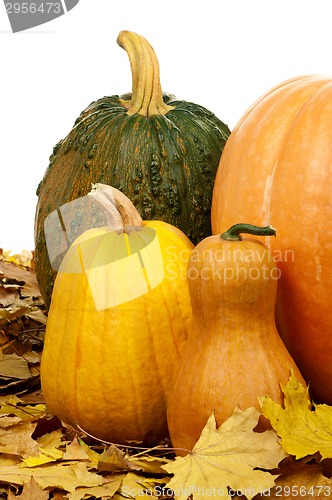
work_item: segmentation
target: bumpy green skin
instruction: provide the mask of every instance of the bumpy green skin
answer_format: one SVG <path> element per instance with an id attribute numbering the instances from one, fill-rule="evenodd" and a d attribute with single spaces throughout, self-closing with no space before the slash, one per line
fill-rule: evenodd
<path id="1" fill-rule="evenodd" d="M 43 179 L 37 190 L 38 200 L 35 222 L 35 261 L 36 273 L 42 295 L 48 308 L 56 274 L 51 268 L 46 247 L 44 231 L 44 221 L 48 214 L 65 203 L 86 195 L 91 189 L 93 183 L 109 184 L 120 190 L 131 199 L 143 219 L 147 220 L 156 219 L 165 221 L 181 229 L 195 245 L 211 233 L 210 212 L 213 185 L 222 150 L 230 133 L 229 128 L 212 113 L 199 105 L 189 102 L 172 100 L 172 96 L 164 95 L 164 101 L 175 108 L 165 114 L 148 117 L 137 114 L 129 116 L 126 109 L 121 103 L 122 98 L 130 99 L 131 94 L 121 97 L 117 96 L 105 97 L 93 103 L 82 112 L 68 136 L 55 146 Z M 76 223 L 78 235 L 83 232 L 86 219 L 82 222 L 78 214 Z"/>

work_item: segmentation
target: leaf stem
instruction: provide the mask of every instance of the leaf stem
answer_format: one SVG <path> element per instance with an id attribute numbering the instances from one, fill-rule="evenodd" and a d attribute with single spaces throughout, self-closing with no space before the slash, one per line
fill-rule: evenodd
<path id="1" fill-rule="evenodd" d="M 172 452 L 178 450 L 187 452 L 188 454 L 192 452 L 184 448 L 177 448 L 167 447 L 159 445 L 152 447 L 145 447 L 141 446 L 127 445 L 116 443 L 110 442 L 99 438 L 89 433 L 85 430 L 76 422 L 75 424 L 76 428 L 87 436 L 97 441 L 111 446 L 115 446 L 119 448 L 123 448 L 135 450 L 143 450 L 132 457 L 137 457 L 146 453 L 146 452 L 150 452 L 156 450 Z"/>

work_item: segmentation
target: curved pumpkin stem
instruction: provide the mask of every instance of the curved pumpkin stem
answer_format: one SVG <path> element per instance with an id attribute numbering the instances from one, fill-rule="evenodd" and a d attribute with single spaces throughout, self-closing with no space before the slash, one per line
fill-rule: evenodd
<path id="1" fill-rule="evenodd" d="M 160 77 L 159 64 L 153 48 L 145 38 L 133 32 L 127 31 L 121 31 L 117 39 L 118 45 L 127 52 L 130 62 L 132 74 L 132 96 L 131 100 L 121 100 L 121 104 L 127 108 L 127 115 L 140 114 L 147 117 L 157 114 L 165 114 L 174 108 L 164 103 L 160 81 Z"/>
<path id="2" fill-rule="evenodd" d="M 111 186 L 99 183 L 93 185 L 92 190 L 88 194 L 105 212 L 107 219 L 107 226 L 110 231 L 116 231 L 128 233 L 135 230 L 140 230 L 143 226 L 143 222 L 141 217 L 130 199 L 117 189 Z"/>
<path id="3" fill-rule="evenodd" d="M 229 241 L 240 241 L 242 238 L 240 233 L 244 233 L 259 236 L 276 236 L 276 231 L 271 225 L 263 227 L 243 223 L 239 223 L 232 226 L 226 231 L 220 235 L 221 239 Z"/>
<path id="4" fill-rule="evenodd" d="M 122 218 L 125 230 L 127 233 L 133 230 L 138 230 L 143 226 L 143 222 L 141 217 L 137 210 L 129 198 L 123 193 L 114 187 L 106 186 L 111 188 L 113 197 L 114 197 L 115 205 L 120 214 Z"/>

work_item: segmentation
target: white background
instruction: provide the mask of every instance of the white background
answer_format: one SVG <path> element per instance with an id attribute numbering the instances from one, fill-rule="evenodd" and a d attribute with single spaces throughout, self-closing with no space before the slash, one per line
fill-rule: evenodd
<path id="1" fill-rule="evenodd" d="M 13 34 L 2 1 L 0 7 L 0 54 L 1 60 L 0 101 L 0 248 L 15 251 L 34 248 L 33 230 L 36 201 L 36 188 L 46 169 L 53 146 L 67 135 L 80 112 L 91 102 L 106 95 L 121 94 L 131 90 L 131 78 L 129 62 L 126 53 L 115 43 L 120 30 L 134 31 L 147 38 L 155 50 L 160 64 L 162 90 L 175 94 L 177 98 L 195 102 L 211 110 L 232 129 L 250 104 L 273 86 L 291 77 L 306 74 L 332 74 L 332 0 L 205 0 L 198 2 L 183 0 L 160 2 L 156 0 L 81 0 L 73 10 L 51 22 L 24 32 Z"/>

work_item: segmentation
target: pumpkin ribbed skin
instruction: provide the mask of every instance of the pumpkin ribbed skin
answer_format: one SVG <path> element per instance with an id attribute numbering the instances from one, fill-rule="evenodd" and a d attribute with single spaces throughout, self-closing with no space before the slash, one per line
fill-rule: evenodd
<path id="1" fill-rule="evenodd" d="M 311 396 L 318 402 L 332 404 L 332 300 L 331 296 L 332 282 L 332 217 L 332 78 L 320 76 L 303 76 L 280 84 L 254 103 L 239 121 L 231 135 L 221 158 L 213 194 L 212 215 L 213 233 L 218 233 L 242 218 L 254 224 L 273 224 L 278 230 L 278 237 L 267 242 L 276 256 L 281 273 L 278 290 L 276 317 L 279 332 L 310 387 Z"/>
<path id="2" fill-rule="evenodd" d="M 48 320 L 41 366 L 41 376 L 43 396 L 50 412 L 74 427 L 78 424 L 83 429 L 101 439 L 123 444 L 126 440 L 142 440 L 147 433 L 158 439 L 167 437 L 166 408 L 166 397 L 175 365 L 179 360 L 192 325 L 191 309 L 185 271 L 192 245 L 180 231 L 161 221 L 144 222 L 144 228 L 152 228 L 158 236 L 164 267 L 164 278 L 160 284 L 137 298 L 102 310 L 96 310 L 95 302 L 85 273 L 71 273 L 67 270 L 75 267 L 79 258 L 78 246 L 107 234 L 107 228 L 92 229 L 81 235 L 68 252 L 62 263 L 56 279 Z M 97 284 L 99 293 L 107 297 L 111 289 L 121 288 L 121 283 L 111 282 L 106 271 Z M 110 253 L 116 255 L 117 242 L 113 248 L 109 248 Z M 132 278 L 134 285 L 136 278 L 134 274 Z"/>
<path id="3" fill-rule="evenodd" d="M 283 400 L 280 383 L 286 384 L 292 368 L 298 380 L 304 381 L 281 340 L 275 327 L 274 310 L 278 276 L 274 262 L 266 247 L 259 241 L 247 238 L 240 241 L 224 241 L 216 235 L 205 239 L 193 250 L 188 265 L 188 281 L 193 314 L 193 333 L 174 377 L 167 404 L 168 425 L 173 447 L 177 448 L 177 454 L 184 455 L 193 448 L 213 410 L 219 427 L 232 414 L 235 408 L 245 409 L 251 407 L 260 408 L 258 397 L 268 396 L 281 404 Z M 261 416 L 258 429 L 263 430 L 269 427 L 268 421 Z"/>
<path id="4" fill-rule="evenodd" d="M 131 103 L 136 101 L 137 92 L 133 83 L 133 93 L 121 97 L 117 96 L 105 97 L 91 104 L 79 117 L 67 137 L 55 146 L 47 171 L 37 190 L 38 200 L 35 225 L 35 261 L 36 273 L 43 298 L 48 306 L 55 275 L 50 266 L 45 243 L 44 220 L 51 212 L 74 199 L 84 196 L 91 188 L 92 183 L 104 183 L 118 188 L 130 198 L 144 220 L 163 220 L 179 228 L 195 243 L 211 233 L 210 212 L 214 180 L 223 148 L 230 132 L 227 126 L 212 113 L 203 107 L 190 102 L 176 100 L 172 97 L 161 93 L 159 107 L 165 107 L 162 113 L 145 111 L 132 112 Z M 76 220 L 77 234 L 94 225 L 94 220 Z M 146 98 L 148 85 L 143 91 Z M 152 63 L 148 61 L 148 70 Z"/>

